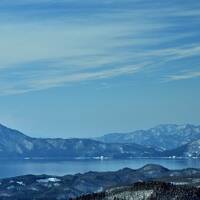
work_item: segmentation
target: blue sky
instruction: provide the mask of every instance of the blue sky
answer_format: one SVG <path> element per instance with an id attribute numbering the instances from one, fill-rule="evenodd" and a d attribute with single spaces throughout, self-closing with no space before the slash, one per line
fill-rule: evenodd
<path id="1" fill-rule="evenodd" d="M 29 135 L 38 137 L 87 137 L 100 135 L 111 132 L 123 132 L 138 129 L 148 128 L 161 123 L 189 123 L 200 124 L 200 8 L 200 1 L 172 0 L 167 1 L 147 0 L 21 0 L 14 1 L 9 0 L 0 0 L 0 122 L 10 127 L 18 129 Z"/>

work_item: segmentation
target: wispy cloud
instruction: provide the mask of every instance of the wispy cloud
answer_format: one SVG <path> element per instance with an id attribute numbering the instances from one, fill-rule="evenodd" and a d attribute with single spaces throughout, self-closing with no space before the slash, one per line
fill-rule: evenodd
<path id="1" fill-rule="evenodd" d="M 191 79 L 200 77 L 200 71 L 197 71 L 193 72 L 187 72 L 179 74 L 171 75 L 170 74 L 167 78 L 168 81 L 176 81 L 188 79 Z"/>
<path id="2" fill-rule="evenodd" d="M 14 2 L 10 0 L 1 0 L 0 5 L 0 89 L 1 94 L 14 94 L 40 90 L 86 81 L 109 79 L 119 76 L 126 76 L 132 74 L 136 76 L 138 72 L 142 72 L 155 69 L 155 77 L 166 76 L 172 79 L 179 79 L 175 76 L 168 75 L 174 73 L 174 68 L 169 66 L 176 66 L 176 72 L 186 68 L 183 60 L 195 58 L 191 66 L 196 68 L 199 62 L 198 57 L 200 54 L 200 44 L 198 24 L 200 6 L 198 2 L 194 4 L 176 4 L 171 1 L 162 3 L 150 2 L 146 0 L 138 1 L 124 0 L 126 1 L 88 0 L 83 2 L 79 0 L 60 0 L 56 1 L 52 0 L 22 0 Z M 161 75 L 156 73 L 160 70 L 164 70 Z M 169 62 L 171 64 L 166 67 Z"/>
<path id="3" fill-rule="evenodd" d="M 62 86 L 66 84 L 79 83 L 84 81 L 101 80 L 120 76 L 125 75 L 131 75 L 139 72 L 144 67 L 148 65 L 148 63 L 142 63 L 144 64 L 118 66 L 113 68 L 105 69 L 100 69 L 90 70 L 85 71 L 85 70 L 73 72 L 69 72 L 68 70 L 60 70 L 56 68 L 48 71 L 44 70 L 31 70 L 14 73 L 13 75 L 17 76 L 17 80 L 13 81 L 9 79 L 9 81 L 2 81 L 0 89 L 2 91 L 1 95 L 18 94 L 27 92 L 34 91 L 42 90 L 50 88 Z M 1 80 L 2 79 L 8 78 L 0 76 Z"/>

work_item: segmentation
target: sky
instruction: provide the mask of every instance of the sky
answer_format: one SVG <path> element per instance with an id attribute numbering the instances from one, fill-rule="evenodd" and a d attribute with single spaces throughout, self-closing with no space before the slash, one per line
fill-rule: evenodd
<path id="1" fill-rule="evenodd" d="M 12 128 L 18 129 L 28 135 L 35 137 L 61 137 L 65 138 L 78 137 L 94 137 L 113 132 L 128 132 L 138 129 L 146 129 L 160 124 L 169 123 L 186 124 L 184 123 L 200 124 L 200 0 L 170 0 L 166 1 L 156 0 L 25 0 L 0 0 L 0 123 Z"/>

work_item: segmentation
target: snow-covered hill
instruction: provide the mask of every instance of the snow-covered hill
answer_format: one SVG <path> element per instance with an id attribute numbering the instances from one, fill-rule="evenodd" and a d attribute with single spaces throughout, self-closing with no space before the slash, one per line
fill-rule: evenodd
<path id="1" fill-rule="evenodd" d="M 134 143 L 142 145 L 151 147 L 162 150 L 170 150 L 194 141 L 200 139 L 200 126 L 197 126 L 189 124 L 184 125 L 168 124 L 163 124 L 147 130 L 138 130 L 133 132 L 127 133 L 116 133 L 108 134 L 98 138 L 96 138 L 96 140 L 108 143 Z"/>

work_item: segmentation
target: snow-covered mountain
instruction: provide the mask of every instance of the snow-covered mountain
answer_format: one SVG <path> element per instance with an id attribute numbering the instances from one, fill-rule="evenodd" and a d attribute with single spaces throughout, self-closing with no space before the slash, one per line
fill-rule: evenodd
<path id="1" fill-rule="evenodd" d="M 34 200 L 67 200 L 74 198 L 77 200 L 106 200 L 125 199 L 129 200 L 133 199 L 138 200 L 147 200 L 154 199 L 165 200 L 169 199 L 184 200 L 197 200 L 200 196 L 200 185 L 200 169 L 171 170 L 161 166 L 150 164 L 138 169 L 125 168 L 117 171 L 107 172 L 89 172 L 82 174 L 60 176 L 40 175 L 28 175 L 3 179 L 0 179 L 0 199 L 5 200 L 15 200 L 19 199 Z M 145 193 L 150 195 L 152 198 L 144 198 Z M 86 195 L 79 198 L 75 198 L 81 195 Z M 174 185 L 169 185 L 168 183 L 172 183 Z M 102 191 L 104 193 L 97 193 Z M 93 194 L 87 195 L 90 193 L 95 193 Z M 184 187 L 180 186 L 184 184 Z M 192 188 L 192 186 L 197 188 Z"/>
<path id="2" fill-rule="evenodd" d="M 0 124 L 0 158 L 23 158 L 27 157 L 36 158 L 34 157 L 51 158 L 84 159 L 88 158 L 95 159 L 113 158 L 114 159 L 122 158 L 145 157 L 170 157 L 174 156 L 183 157 L 200 157 L 200 126 L 186 125 L 182 126 L 176 125 L 161 125 L 145 131 L 136 131 L 132 133 L 122 134 L 114 134 L 106 135 L 101 138 L 98 138 L 99 141 L 90 139 L 80 139 L 76 138 L 72 139 L 52 138 L 32 138 L 16 130 L 10 129 Z"/>
<path id="3" fill-rule="evenodd" d="M 164 156 L 173 156 L 178 157 L 197 158 L 197 157 L 200 158 L 200 139 L 197 140 L 189 143 L 187 143 L 187 144 L 172 150 L 167 151 L 163 152 L 164 154 Z"/>
<path id="4" fill-rule="evenodd" d="M 47 138 L 32 138 L 27 136 L 16 130 L 10 129 L 0 124 L 0 138 L 1 136 L 0 145 L 0 157 L 18 157 L 22 158 L 27 157 L 43 157 L 48 158 L 52 157 L 57 158 L 68 158 L 72 159 L 77 158 L 97 158 L 101 159 L 105 157 L 114 158 L 120 158 L 141 157 L 145 156 L 149 157 L 154 156 L 159 153 L 152 148 L 145 147 L 137 144 L 109 144 L 89 139 L 65 139 L 57 138 L 53 139 Z"/>
<path id="5" fill-rule="evenodd" d="M 98 138 L 95 139 L 102 142 L 111 143 L 134 143 L 151 147 L 158 149 L 167 150 L 173 149 L 186 144 L 194 141 L 200 139 L 200 126 L 197 126 L 189 124 L 184 125 L 168 124 L 163 124 L 147 130 L 138 130 L 133 132 L 127 133 L 116 133 L 108 134 Z"/>

